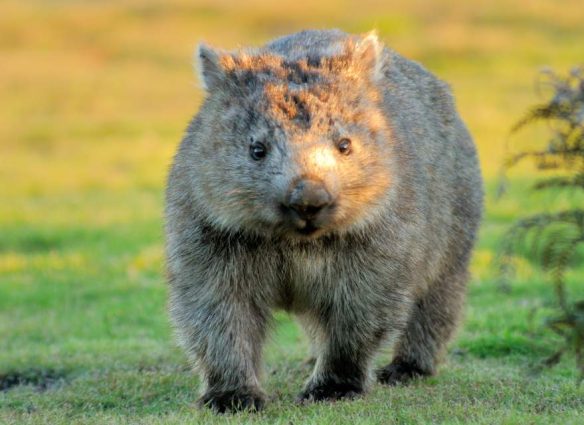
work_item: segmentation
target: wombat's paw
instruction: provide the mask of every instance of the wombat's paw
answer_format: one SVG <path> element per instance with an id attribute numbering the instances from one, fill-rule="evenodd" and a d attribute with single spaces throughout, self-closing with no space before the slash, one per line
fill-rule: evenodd
<path id="1" fill-rule="evenodd" d="M 198 401 L 198 405 L 201 407 L 208 407 L 218 413 L 235 412 L 243 410 L 258 411 L 264 407 L 265 401 L 265 396 L 260 390 L 246 389 L 238 389 L 240 390 L 224 391 L 209 391 L 202 396 Z"/>
<path id="2" fill-rule="evenodd" d="M 301 404 L 318 401 L 332 401 L 342 399 L 353 399 L 363 392 L 363 387 L 360 385 L 356 385 L 352 383 L 344 382 L 324 382 L 326 383 L 314 384 L 309 384 L 305 390 L 299 394 L 296 401 Z"/>
<path id="3" fill-rule="evenodd" d="M 432 374 L 423 370 L 414 364 L 413 363 L 400 360 L 394 360 L 392 363 L 377 371 L 377 375 L 378 381 L 383 384 L 390 385 L 404 384 L 407 383 L 413 379 L 419 377 L 428 376 Z"/>

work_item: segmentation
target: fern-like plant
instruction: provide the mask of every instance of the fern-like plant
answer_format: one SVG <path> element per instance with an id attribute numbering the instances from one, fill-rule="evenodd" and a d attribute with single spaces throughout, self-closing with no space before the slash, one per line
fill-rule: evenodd
<path id="1" fill-rule="evenodd" d="M 584 241 L 584 205 L 554 213 L 540 213 L 518 219 L 504 236 L 499 254 L 499 263 L 502 277 L 508 280 L 513 270 L 512 256 L 522 252 L 527 247 L 531 258 L 535 259 L 550 276 L 554 287 L 556 311 L 554 315 L 546 320 L 547 327 L 561 336 L 564 342 L 555 353 L 543 361 L 543 366 L 552 366 L 558 363 L 565 353 L 573 353 L 580 373 L 580 382 L 584 377 L 584 300 L 573 300 L 566 288 L 565 273 L 573 262 L 578 248 Z M 543 171 L 533 186 L 533 190 L 565 189 L 584 190 L 584 67 L 573 68 L 568 76 L 561 76 L 549 70 L 543 71 L 538 87 L 545 85 L 551 88 L 551 95 L 545 103 L 535 106 L 510 131 L 514 133 L 535 122 L 544 120 L 548 125 L 550 135 L 543 149 L 532 148 L 509 156 L 504 165 L 504 172 L 524 160 L 533 160 L 538 170 L 557 170 L 556 176 L 551 177 Z"/>

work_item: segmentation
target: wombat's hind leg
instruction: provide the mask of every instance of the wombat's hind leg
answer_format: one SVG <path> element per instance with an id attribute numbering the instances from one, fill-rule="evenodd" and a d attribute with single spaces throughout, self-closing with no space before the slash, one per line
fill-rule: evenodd
<path id="1" fill-rule="evenodd" d="M 457 325 L 464 301 L 467 273 L 463 271 L 441 278 L 431 286 L 429 290 L 414 306 L 406 329 L 396 345 L 394 358 L 391 363 L 378 371 L 377 376 L 379 381 L 384 384 L 393 385 L 400 383 L 405 383 L 416 377 L 433 375 L 436 370 L 436 366 L 448 342 L 452 337 Z"/>

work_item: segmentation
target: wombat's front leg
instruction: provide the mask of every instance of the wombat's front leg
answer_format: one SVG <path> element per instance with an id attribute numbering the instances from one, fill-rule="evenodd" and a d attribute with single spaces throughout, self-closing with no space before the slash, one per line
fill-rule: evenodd
<path id="1" fill-rule="evenodd" d="M 227 281 L 199 284 L 180 284 L 176 281 L 171 287 L 171 313 L 176 325 L 180 341 L 201 371 L 205 385 L 204 392 L 199 401 L 200 405 L 207 406 L 218 412 L 233 411 L 245 409 L 258 410 L 263 407 L 265 396 L 260 386 L 259 379 L 262 346 L 268 314 L 264 311 L 242 291 L 233 291 L 231 286 L 236 283 L 228 278 Z"/>
<path id="2" fill-rule="evenodd" d="M 465 269 L 448 273 L 442 276 L 431 285 L 426 294 L 417 300 L 409 319 L 409 323 L 406 330 L 400 338 L 394 350 L 395 356 L 391 363 L 378 371 L 378 380 L 382 383 L 390 385 L 407 382 L 416 377 L 428 376 L 435 373 L 438 362 L 444 353 L 446 345 L 455 331 L 464 302 L 468 277 Z"/>
<path id="3" fill-rule="evenodd" d="M 325 340 L 319 342 L 320 351 L 317 355 L 316 365 L 312 375 L 305 387 L 298 397 L 298 402 L 309 401 L 334 400 L 344 398 L 352 398 L 365 391 L 368 381 L 371 358 L 379 346 L 385 334 L 385 329 L 376 327 L 370 320 L 364 320 L 367 314 L 352 315 L 355 311 L 348 310 L 344 313 L 336 311 L 334 306 L 330 314 L 321 324 Z"/>

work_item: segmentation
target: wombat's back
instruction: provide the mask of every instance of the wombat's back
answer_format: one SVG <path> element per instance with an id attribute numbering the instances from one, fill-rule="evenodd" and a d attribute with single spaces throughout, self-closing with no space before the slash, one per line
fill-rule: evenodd
<path id="1" fill-rule="evenodd" d="M 413 188 L 427 240 L 425 258 L 435 260 L 437 269 L 452 269 L 457 264 L 466 266 L 473 246 L 481 216 L 483 200 L 482 180 L 475 146 L 455 107 L 449 86 L 418 64 L 386 49 L 384 71 L 386 86 L 382 88 L 384 95 L 384 110 L 392 127 L 395 141 L 403 155 L 401 160 L 409 163 L 410 171 L 405 187 Z M 442 258 L 437 258 L 435 252 L 440 252 Z"/>

